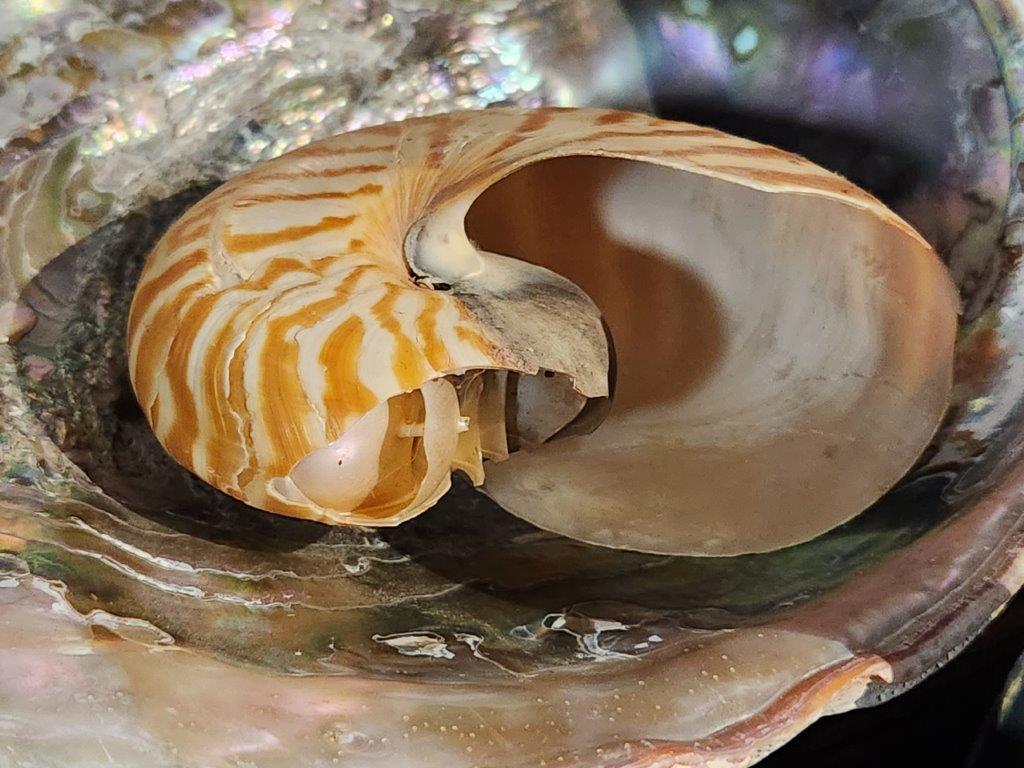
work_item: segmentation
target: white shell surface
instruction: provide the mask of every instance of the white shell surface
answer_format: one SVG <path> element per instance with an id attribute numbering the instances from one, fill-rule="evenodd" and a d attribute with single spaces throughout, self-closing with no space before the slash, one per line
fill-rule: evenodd
<path id="1" fill-rule="evenodd" d="M 616 343 L 618 378 L 611 413 L 593 434 L 559 440 L 522 452 L 488 468 L 485 491 L 502 506 L 543 527 L 594 543 L 654 552 L 721 555 L 770 550 L 809 539 L 843 522 L 878 499 L 914 462 L 931 437 L 945 409 L 949 391 L 957 303 L 941 263 L 911 235 L 837 201 L 805 195 L 768 194 L 739 185 L 639 163 L 569 157 L 529 168 L 489 192 L 470 216 L 470 230 L 487 248 L 503 248 L 562 272 L 586 290 L 602 310 Z M 515 217 L 522 229 L 510 235 L 510 200 L 527 200 Z"/>

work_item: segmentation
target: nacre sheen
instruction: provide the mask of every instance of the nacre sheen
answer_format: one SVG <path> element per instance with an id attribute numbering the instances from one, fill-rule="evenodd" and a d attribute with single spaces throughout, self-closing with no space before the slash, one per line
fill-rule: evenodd
<path id="1" fill-rule="evenodd" d="M 534 0 L 231 3 L 63 1 L 0 4 L 2 132 L 0 210 L 0 664 L 4 755 L 43 768 L 115 763 L 126 768 L 196 768 L 216 764 L 384 766 L 534 768 L 542 763 L 590 768 L 753 763 L 824 714 L 880 703 L 913 686 L 949 661 L 996 616 L 1024 581 L 1020 407 L 1024 381 L 1024 231 L 1021 15 L 1011 0 L 935 3 L 726 2 L 629 4 L 640 46 L 616 3 Z M 926 236 L 953 271 L 965 307 L 950 414 L 922 462 L 874 508 L 811 542 L 770 553 L 732 558 L 663 557 L 595 547 L 534 529 L 460 483 L 432 511 L 391 530 L 324 525 L 256 512 L 198 480 L 166 456 L 137 407 L 128 382 L 124 345 L 127 311 L 142 262 L 170 223 L 219 183 L 255 163 L 320 138 L 379 122 L 495 103 L 624 106 L 707 123 L 798 152 L 870 189 Z M 707 355 L 695 340 L 678 332 L 658 348 Z M 729 43 L 754 28 L 759 46 L 740 60 Z M 470 212 L 471 226 L 505 193 L 499 188 Z M 653 102 L 645 96 L 639 49 L 646 59 Z M 708 292 L 693 290 L 694 316 L 707 305 Z M 671 303 L 675 291 L 648 298 Z"/>

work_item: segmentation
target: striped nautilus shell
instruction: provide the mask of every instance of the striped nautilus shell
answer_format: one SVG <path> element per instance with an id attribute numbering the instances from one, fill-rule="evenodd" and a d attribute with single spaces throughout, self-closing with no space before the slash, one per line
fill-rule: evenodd
<path id="1" fill-rule="evenodd" d="M 335 136 L 255 167 L 218 188 L 173 225 L 148 258 L 134 297 L 128 331 L 130 374 L 138 399 L 159 440 L 177 461 L 219 489 L 262 510 L 335 524 L 396 525 L 437 503 L 458 469 L 507 510 L 547 529 L 594 543 L 654 552 L 714 555 L 770 550 L 810 538 L 859 513 L 905 473 L 928 443 L 947 406 L 958 302 L 952 283 L 934 252 L 910 226 L 861 189 L 797 156 L 709 129 L 622 112 L 586 109 L 498 109 L 414 119 Z"/>

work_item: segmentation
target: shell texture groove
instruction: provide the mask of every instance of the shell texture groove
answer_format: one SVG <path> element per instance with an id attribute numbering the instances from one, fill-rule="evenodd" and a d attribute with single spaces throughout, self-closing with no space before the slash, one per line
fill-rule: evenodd
<path id="1" fill-rule="evenodd" d="M 948 277 L 931 248 L 909 225 L 857 186 L 795 155 L 710 129 L 623 112 L 593 109 L 493 109 L 409 120 L 345 134 L 304 147 L 232 179 L 187 212 L 160 241 L 144 268 L 129 317 L 129 365 L 135 392 L 158 438 L 176 460 L 216 487 L 260 509 L 334 523 L 395 525 L 431 506 L 448 488 L 454 468 L 483 483 L 482 458 L 506 460 L 485 488 L 502 506 L 538 525 L 595 543 L 641 550 L 713 554 L 772 549 L 812 537 L 861 511 L 907 470 L 934 432 L 948 399 L 957 298 Z M 644 189 L 697 212 L 705 197 L 727 207 L 731 189 L 739 189 L 754 224 L 724 224 L 770 240 L 760 256 L 746 252 L 734 267 L 740 280 L 761 279 L 743 259 L 770 267 L 763 308 L 807 289 L 786 272 L 826 270 L 825 290 L 840 312 L 822 319 L 814 302 L 787 318 L 794 325 L 820 324 L 824 330 L 808 346 L 834 341 L 826 328 L 867 313 L 867 328 L 848 333 L 833 360 L 797 387 L 782 372 L 758 394 L 757 418 L 781 404 L 781 420 L 755 448 L 740 447 L 713 468 L 771 501 L 750 510 L 750 493 L 726 489 L 720 504 L 685 489 L 695 478 L 676 470 L 698 447 L 749 442 L 723 409 L 714 379 L 697 396 L 704 409 L 695 415 L 682 397 L 623 416 L 614 412 L 592 435 L 545 442 L 576 419 L 586 400 L 607 401 L 611 360 L 600 316 L 608 297 L 575 287 L 599 271 L 601 254 L 568 254 L 569 265 L 527 253 L 493 253 L 472 241 L 463 223 L 477 198 L 521 170 L 589 156 L 671 173 L 668 188 L 643 173 L 632 181 L 633 206 L 642 220 Z M 830 475 L 803 452 L 865 454 L 862 485 L 824 498 Z M 722 371 L 741 381 L 750 373 L 729 358 L 804 370 L 811 363 L 762 351 L 774 342 L 732 338 Z M 522 197 L 501 201 L 508 230 L 529 229 L 529 200 L 540 181 Z M 799 464 L 824 479 L 769 480 L 741 469 L 769 464 L 774 453 L 781 457 L 771 475 L 785 477 Z M 520 434 L 506 443 L 506 417 L 514 380 L 542 382 L 516 391 Z M 823 411 L 844 408 L 840 417 L 786 413 L 797 396 Z M 673 197 L 671 178 L 698 184 L 691 202 Z M 890 420 L 893 433 L 872 448 L 865 433 Z M 820 219 L 818 238 L 791 234 Z M 744 514 L 760 519 L 749 535 L 740 531 Z M 602 486 L 594 472 L 618 477 L 617 488 Z M 637 501 L 638 484 L 646 484 L 653 502 Z M 823 444 L 817 425 L 838 431 Z M 689 430 L 690 444 L 680 447 L 679 425 Z M 756 208 L 768 197 L 788 208 Z M 706 509 L 690 524 L 685 519 L 693 506 Z M 660 487 L 651 470 L 671 478 Z M 773 392 L 794 389 L 779 402 Z"/>

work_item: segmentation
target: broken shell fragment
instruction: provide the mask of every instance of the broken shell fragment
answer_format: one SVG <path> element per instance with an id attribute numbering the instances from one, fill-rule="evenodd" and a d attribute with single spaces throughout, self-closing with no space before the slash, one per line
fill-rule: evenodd
<path id="1" fill-rule="evenodd" d="M 957 297 L 943 265 L 919 235 L 879 202 L 843 179 L 788 153 L 704 128 L 609 110 L 499 109 L 418 119 L 350 133 L 305 147 L 240 175 L 200 202 L 170 229 L 146 262 L 129 319 L 129 364 L 136 394 L 159 440 L 179 462 L 218 488 L 260 509 L 337 524 L 395 525 L 429 508 L 448 490 L 452 470 L 461 470 L 507 510 L 541 527 L 597 544 L 656 552 L 717 555 L 774 549 L 819 535 L 870 505 L 912 465 L 939 424 L 949 395 Z"/>

